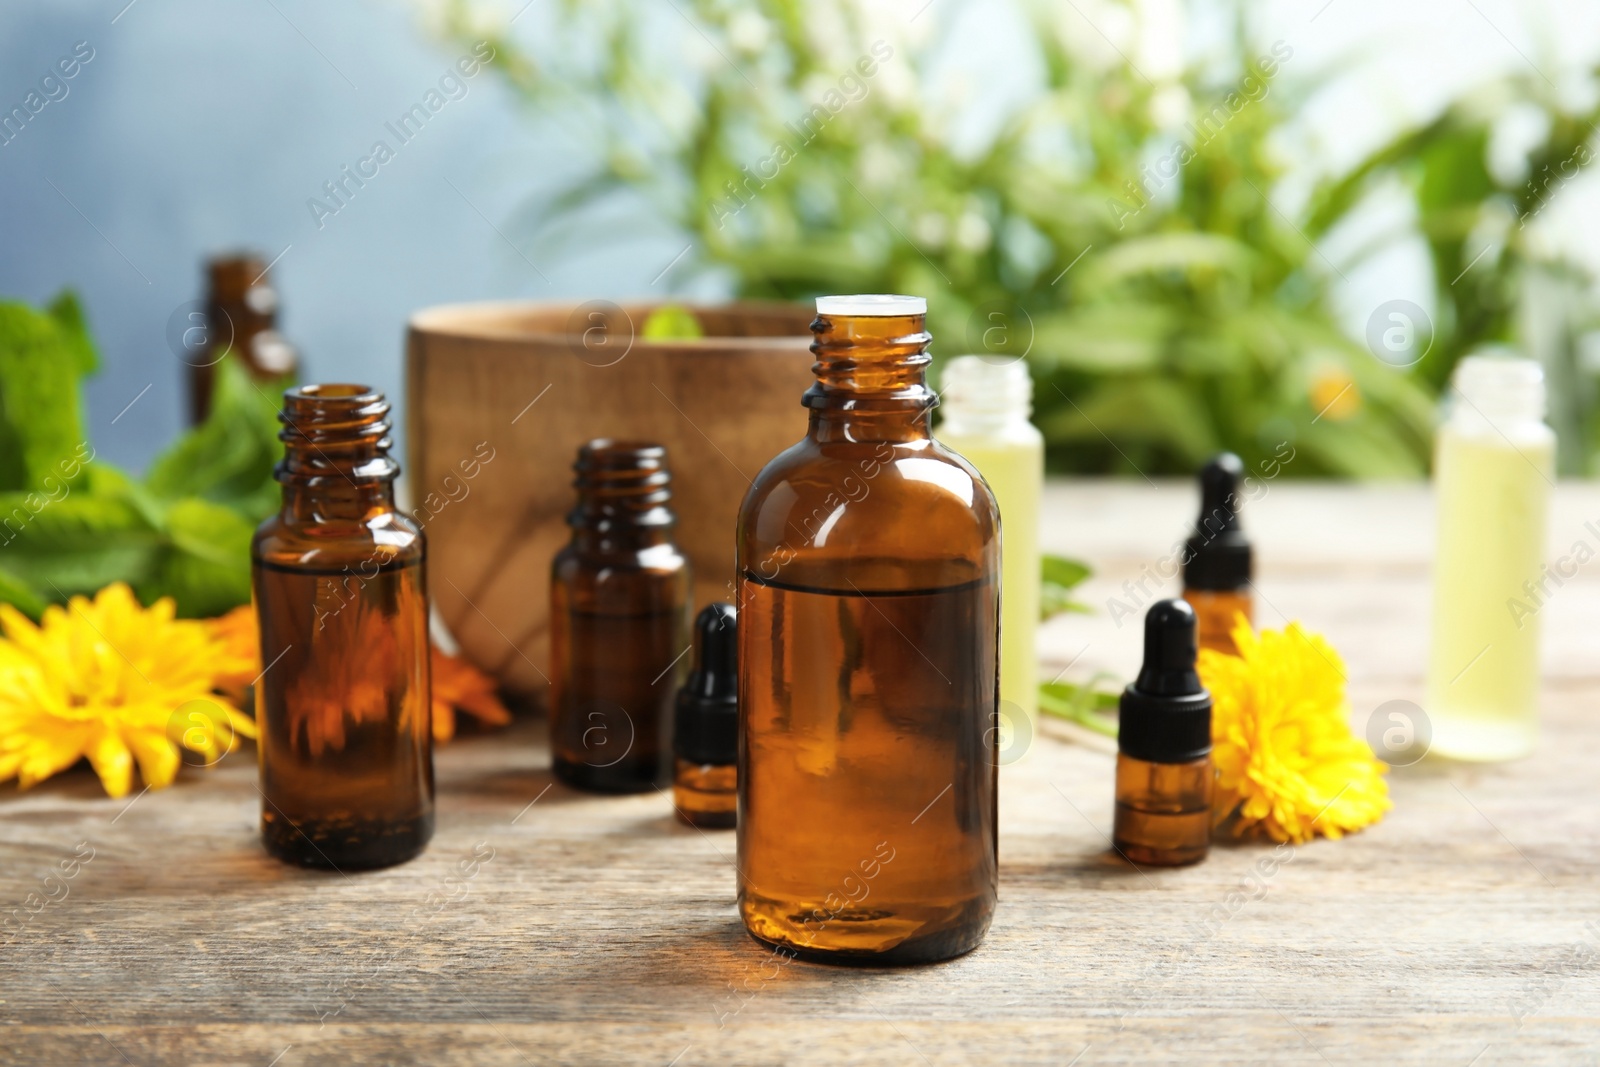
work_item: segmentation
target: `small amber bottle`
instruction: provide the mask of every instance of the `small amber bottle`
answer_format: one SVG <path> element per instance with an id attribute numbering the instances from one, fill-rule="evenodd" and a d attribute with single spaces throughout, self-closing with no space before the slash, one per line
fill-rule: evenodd
<path id="1" fill-rule="evenodd" d="M 280 380 L 295 373 L 297 362 L 296 349 L 275 329 L 280 299 L 268 276 L 268 265 L 256 254 L 242 253 L 213 257 L 206 264 L 207 292 L 203 346 L 190 357 L 190 411 L 192 423 L 202 423 L 209 412 L 216 364 L 227 352 L 235 353 L 255 380 L 265 382 Z"/>
<path id="2" fill-rule="evenodd" d="M 861 296 L 820 298 L 812 328 L 815 382 L 801 400 L 811 413 L 808 436 L 767 464 L 745 496 L 738 527 L 740 761 L 738 835 L 739 909 L 748 931 L 763 942 L 815 959 L 890 964 L 939 960 L 974 949 L 990 925 L 998 891 L 996 826 L 1000 529 L 995 497 L 972 466 L 929 435 L 935 396 L 925 383 L 930 341 L 921 297 Z"/>
<path id="3" fill-rule="evenodd" d="M 282 510 L 259 527 L 252 544 L 254 598 L 260 623 L 263 674 L 256 684 L 263 837 L 268 852 L 288 862 L 344 870 L 383 866 L 407 860 L 425 848 L 435 825 L 430 719 L 428 617 L 422 533 L 395 505 L 392 483 L 400 468 L 389 456 L 389 407 L 382 395 L 360 385 L 310 385 L 288 390 L 281 416 L 285 454 L 275 473 L 283 488 Z"/>
<path id="4" fill-rule="evenodd" d="M 567 518 L 574 537 L 553 559 L 550 609 L 552 662 L 550 722 L 553 773 L 564 782 L 577 788 L 610 793 L 640 792 L 663 786 L 669 779 L 671 707 L 688 644 L 690 566 L 671 538 L 676 519 L 670 507 L 670 477 L 664 448 L 653 444 L 597 439 L 582 446 L 575 465 L 578 502 Z"/>
<path id="5" fill-rule="evenodd" d="M 680 820 L 701 828 L 730 828 L 736 825 L 736 789 L 738 712 L 737 695 L 737 619 L 733 605 L 717 602 L 702 610 L 695 622 L 695 664 L 677 698 L 674 723 L 674 804 Z"/>
<path id="6" fill-rule="evenodd" d="M 1113 836 L 1114 849 L 1133 864 L 1175 866 L 1196 863 L 1206 857 L 1210 839 L 1213 769 L 1211 759 L 1211 698 L 1195 673 L 1196 645 L 1195 613 L 1183 600 L 1163 600 L 1146 612 L 1143 666 L 1136 680 L 1121 695 Z"/>
<path id="7" fill-rule="evenodd" d="M 1201 506 L 1194 533 L 1186 540 L 1183 570 L 1183 597 L 1193 607 L 1198 623 L 1198 647 L 1230 654 L 1238 654 L 1232 635 L 1236 615 L 1242 613 L 1248 621 L 1253 621 L 1252 572 L 1252 547 L 1243 532 L 1239 515 L 1239 486 L 1244 469 L 1238 456 L 1225 452 L 1212 459 L 1200 472 Z"/>

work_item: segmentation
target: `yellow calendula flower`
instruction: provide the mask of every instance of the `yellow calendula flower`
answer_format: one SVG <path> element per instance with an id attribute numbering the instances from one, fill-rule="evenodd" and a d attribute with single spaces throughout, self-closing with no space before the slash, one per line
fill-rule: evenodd
<path id="1" fill-rule="evenodd" d="M 1309 388 L 1309 398 L 1311 406 L 1318 416 L 1336 422 L 1348 420 L 1360 412 L 1362 405 L 1361 391 L 1348 371 L 1338 365 L 1320 368 L 1315 374 Z"/>
<path id="2" fill-rule="evenodd" d="M 130 792 L 135 762 L 147 786 L 161 789 L 172 782 L 181 762 L 180 746 L 204 755 L 209 763 L 237 746 L 238 736 L 255 737 L 254 722 L 213 692 L 219 649 L 207 623 L 176 619 L 174 601 L 165 598 L 146 610 L 126 585 L 118 582 L 101 590 L 92 601 L 74 596 L 66 607 L 49 606 L 38 626 L 8 604 L 0 609 L 0 774 L 0 782 L 14 778 L 25 788 L 87 757 L 110 796 L 122 796 Z"/>
<path id="3" fill-rule="evenodd" d="M 431 653 L 432 715 L 431 723 L 434 740 L 441 744 L 453 738 L 456 728 L 455 710 L 459 709 L 471 715 L 484 725 L 503 726 L 511 723 L 511 714 L 499 697 L 492 679 L 464 659 L 447 655 L 434 646 Z"/>
<path id="4" fill-rule="evenodd" d="M 1213 699 L 1213 760 L 1218 772 L 1213 809 L 1215 822 L 1237 837 L 1264 835 L 1278 842 L 1303 843 L 1319 833 L 1333 839 L 1376 823 L 1392 806 L 1383 775 L 1388 768 L 1375 757 L 1369 745 L 1351 732 L 1346 715 L 1343 663 L 1325 639 L 1291 622 L 1284 630 L 1255 632 L 1240 615 L 1232 634 L 1240 653 L 1235 656 L 1202 649 L 1196 666 Z"/>
<path id="5" fill-rule="evenodd" d="M 215 687 L 229 696 L 236 706 L 242 706 L 246 690 L 260 674 L 259 633 L 253 604 L 244 604 L 220 616 L 206 621 L 216 648 L 214 663 Z"/>

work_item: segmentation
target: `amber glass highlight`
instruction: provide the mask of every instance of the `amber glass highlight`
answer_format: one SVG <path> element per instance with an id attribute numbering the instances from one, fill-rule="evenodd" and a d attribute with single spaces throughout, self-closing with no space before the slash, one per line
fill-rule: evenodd
<path id="1" fill-rule="evenodd" d="M 1116 770 L 1113 842 L 1117 851 L 1135 865 L 1180 866 L 1204 860 L 1210 846 L 1211 802 L 1214 774 L 1210 755 L 1184 763 L 1150 763 L 1119 753 Z"/>
<path id="2" fill-rule="evenodd" d="M 264 842 L 269 852 L 288 862 L 345 870 L 398 863 L 420 853 L 433 833 L 433 811 L 427 618 L 423 536 L 395 506 L 392 485 L 399 468 L 388 455 L 388 407 L 381 394 L 356 385 L 311 385 L 288 391 L 281 415 L 286 454 L 276 471 L 283 488 L 283 509 L 259 527 L 252 546 L 254 599 L 260 618 L 263 674 L 256 686 Z"/>
<path id="3" fill-rule="evenodd" d="M 629 793 L 664 787 L 670 779 L 670 715 L 675 693 L 687 668 L 682 655 L 688 646 L 690 575 L 688 562 L 671 540 L 676 518 L 668 505 L 670 476 L 663 447 L 635 442 L 595 440 L 582 447 L 575 465 L 578 503 L 568 517 L 573 539 L 553 560 L 551 590 L 552 687 L 550 724 L 553 771 L 566 784 L 598 792 Z"/>
<path id="4" fill-rule="evenodd" d="M 732 828 L 736 825 L 737 784 L 737 768 L 735 764 L 697 764 L 678 758 L 675 762 L 674 787 L 674 803 L 678 817 L 686 823 L 703 828 Z"/>
<path id="5" fill-rule="evenodd" d="M 1238 613 L 1242 613 L 1247 621 L 1253 622 L 1253 600 L 1248 590 L 1232 591 L 1215 591 L 1199 589 L 1184 589 L 1183 597 L 1195 611 L 1197 627 L 1197 641 L 1199 649 L 1209 649 L 1230 655 L 1238 655 L 1238 650 L 1231 635 Z"/>
<path id="6" fill-rule="evenodd" d="M 802 400 L 810 410 L 810 433 L 764 468 L 744 501 L 738 531 L 740 748 L 738 837 L 739 905 L 746 927 L 757 939 L 815 959 L 883 963 L 922 962 L 956 955 L 976 947 L 990 923 L 996 897 L 998 514 L 992 496 L 969 464 L 930 438 L 928 424 L 935 398 L 923 382 L 929 341 L 922 314 L 819 316 L 813 324 L 816 382 Z"/>
<path id="7" fill-rule="evenodd" d="M 297 358 L 294 349 L 275 329 L 279 298 L 268 277 L 268 265 L 259 257 L 248 253 L 211 258 L 205 267 L 208 287 L 202 348 L 190 356 L 190 420 L 197 425 L 209 414 L 216 364 L 226 352 L 233 352 L 257 381 L 273 381 L 295 373 Z M 191 340 L 196 323 L 187 322 L 184 342 Z"/>

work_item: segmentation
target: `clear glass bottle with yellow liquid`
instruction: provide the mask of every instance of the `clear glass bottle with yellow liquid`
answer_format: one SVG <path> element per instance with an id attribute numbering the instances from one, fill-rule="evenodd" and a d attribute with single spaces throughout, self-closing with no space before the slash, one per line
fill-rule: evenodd
<path id="1" fill-rule="evenodd" d="M 1044 443 L 1042 433 L 1030 422 L 1032 383 L 1026 364 L 1019 359 L 985 356 L 961 356 L 944 365 L 939 409 L 942 416 L 936 437 L 976 467 L 997 499 L 1002 521 L 1003 562 L 1001 585 L 1001 656 L 1000 689 L 1003 714 L 1016 707 L 1028 722 L 1002 724 L 1033 737 L 1038 695 L 1036 640 L 1040 607 L 1040 566 L 1039 523 L 1044 474 Z"/>
<path id="2" fill-rule="evenodd" d="M 1457 759 L 1487 761 L 1518 758 L 1532 752 L 1537 734 L 1540 610 L 1560 586 L 1543 567 L 1549 493 L 1554 481 L 1555 434 L 1543 420 L 1545 405 L 1543 373 L 1536 361 L 1486 353 L 1462 359 L 1454 372 L 1448 410 L 1436 438 L 1435 467 L 1438 525 L 1434 573 L 1433 631 L 1426 709 L 1432 728 L 1431 752 Z"/>

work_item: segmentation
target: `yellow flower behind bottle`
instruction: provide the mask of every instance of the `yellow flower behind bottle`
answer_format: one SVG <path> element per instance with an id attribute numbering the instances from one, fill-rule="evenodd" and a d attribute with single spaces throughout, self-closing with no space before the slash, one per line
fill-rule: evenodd
<path id="1" fill-rule="evenodd" d="M 110 796 L 121 797 L 131 789 L 135 764 L 148 787 L 162 788 L 174 781 L 185 747 L 212 762 L 238 745 L 238 736 L 255 737 L 254 722 L 214 691 L 220 650 L 206 622 L 176 619 L 174 601 L 167 597 L 144 609 L 126 584 L 116 583 L 103 588 L 92 600 L 75 595 L 66 607 L 48 606 L 37 626 L 12 606 L 0 604 L 0 782 L 15 778 L 24 789 L 87 758 Z"/>
<path id="2" fill-rule="evenodd" d="M 1254 631 L 1241 614 L 1231 633 L 1240 653 L 1236 656 L 1202 649 L 1196 666 L 1213 699 L 1213 760 L 1218 776 L 1213 796 L 1213 823 L 1233 837 L 1264 836 L 1280 842 L 1305 843 L 1318 834 L 1334 839 L 1376 823 L 1392 806 L 1383 776 L 1387 769 L 1365 741 L 1353 734 L 1348 723 L 1344 665 L 1330 643 L 1292 621 L 1283 631 Z"/>
<path id="3" fill-rule="evenodd" d="M 431 730 L 435 743 L 442 744 L 450 741 L 456 734 L 458 710 L 467 713 L 484 726 L 505 726 L 511 722 L 511 714 L 499 697 L 493 679 L 465 660 L 442 652 L 437 645 L 431 645 Z M 253 605 L 246 604 L 208 622 L 224 650 L 219 656 L 218 688 L 235 696 L 236 703 L 243 700 L 242 692 L 261 673 L 259 628 Z"/>

